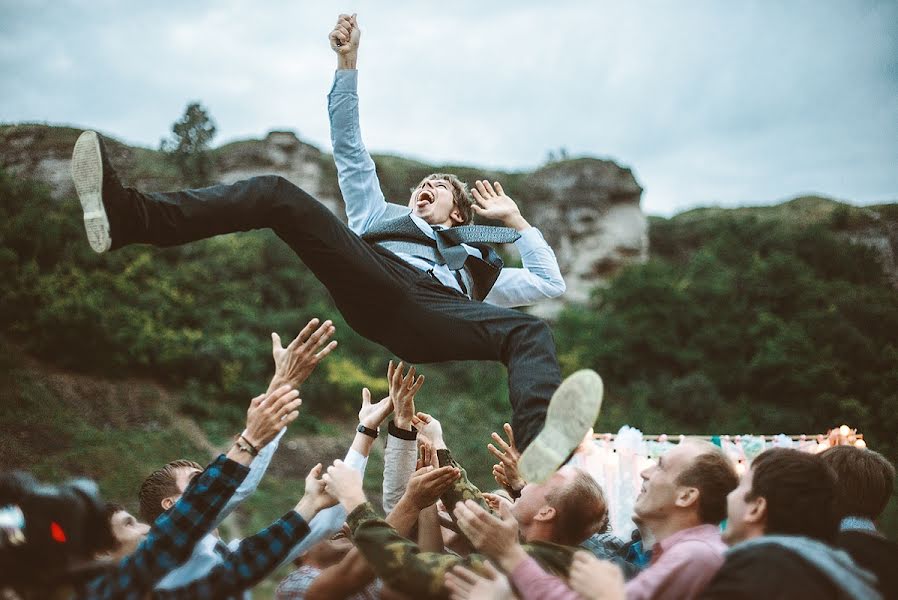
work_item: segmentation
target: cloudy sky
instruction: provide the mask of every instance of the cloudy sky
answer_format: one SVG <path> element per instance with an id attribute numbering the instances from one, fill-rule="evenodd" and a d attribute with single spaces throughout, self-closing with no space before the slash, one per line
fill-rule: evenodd
<path id="1" fill-rule="evenodd" d="M 325 98 L 336 62 L 326 39 L 339 11 L 357 12 L 363 33 L 359 64 L 362 126 L 368 148 L 435 162 L 450 162 L 518 170 L 539 166 L 551 150 L 613 159 L 632 168 L 644 188 L 643 207 L 648 213 L 668 215 L 693 206 L 765 204 L 812 191 L 862 204 L 898 200 L 898 2 L 833 0 L 548 2 L 524 0 L 505 2 L 349 1 L 344 4 L 293 0 L 212 0 L 133 2 L 102 0 L 0 0 L 0 122 L 42 121 L 99 129 L 131 143 L 155 148 L 190 101 L 201 100 L 218 124 L 217 143 L 262 136 L 272 128 L 295 130 L 305 141 L 330 150 Z"/>

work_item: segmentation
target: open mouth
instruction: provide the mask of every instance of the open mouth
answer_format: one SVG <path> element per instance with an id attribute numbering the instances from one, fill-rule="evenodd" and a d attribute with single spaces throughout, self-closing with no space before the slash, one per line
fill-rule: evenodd
<path id="1" fill-rule="evenodd" d="M 419 191 L 416 204 L 420 207 L 429 204 L 433 203 L 435 199 L 434 194 L 430 190 L 424 189 Z"/>

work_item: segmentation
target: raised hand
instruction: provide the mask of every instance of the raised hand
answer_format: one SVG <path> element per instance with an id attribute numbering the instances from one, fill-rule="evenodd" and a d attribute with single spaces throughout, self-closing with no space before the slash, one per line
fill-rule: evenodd
<path id="1" fill-rule="evenodd" d="M 390 395 L 395 413 L 394 421 L 397 427 L 406 430 L 410 429 L 415 412 L 414 398 L 423 385 L 425 380 L 423 374 L 415 378 L 415 367 L 411 366 L 407 373 L 403 376 L 404 363 L 400 362 L 397 367 L 391 359 L 389 364 L 387 376 L 390 388 Z"/>
<path id="2" fill-rule="evenodd" d="M 416 428 L 420 435 L 424 435 L 433 445 L 435 449 L 446 448 L 441 425 L 439 421 L 430 415 L 419 411 L 412 419 L 412 425 Z"/>
<path id="3" fill-rule="evenodd" d="M 504 496 L 496 494 L 484 492 L 482 494 L 482 498 L 493 513 L 499 513 L 503 504 L 506 505 L 510 510 L 513 506 L 513 503 Z"/>
<path id="4" fill-rule="evenodd" d="M 450 593 L 451 600 L 512 600 L 517 598 L 507 577 L 499 571 L 487 560 L 484 564 L 486 577 L 476 573 L 470 569 L 460 565 L 455 566 L 445 575 L 445 584 Z"/>
<path id="5" fill-rule="evenodd" d="M 406 490 L 401 501 L 408 502 L 420 511 L 434 504 L 454 483 L 460 476 L 460 469 L 450 466 L 435 468 L 431 465 L 424 465 L 413 474 L 409 480 Z"/>
<path id="6" fill-rule="evenodd" d="M 499 504 L 499 516 L 492 515 L 471 499 L 457 503 L 453 511 L 460 529 L 477 550 L 496 562 L 507 572 L 511 572 L 521 559 L 526 557 L 519 541 L 519 524 L 507 504 Z"/>
<path id="7" fill-rule="evenodd" d="M 335 328 L 329 319 L 319 326 L 319 319 L 313 318 L 286 348 L 282 347 L 281 340 L 277 333 L 272 332 L 272 353 L 275 365 L 275 375 L 272 381 L 272 387 L 285 384 L 294 387 L 298 387 L 305 381 L 318 365 L 337 345 L 336 341 L 327 342 L 335 334 Z"/>
<path id="8" fill-rule="evenodd" d="M 488 444 L 487 448 L 500 462 L 493 467 L 493 475 L 499 485 L 505 489 L 514 497 L 518 496 L 526 483 L 519 473 L 518 464 L 520 453 L 516 448 L 513 430 L 509 423 L 504 423 L 504 430 L 508 440 L 507 444 L 496 431 L 492 433 L 492 439 L 496 442 L 496 446 Z"/>
<path id="9" fill-rule="evenodd" d="M 584 598 L 592 600 L 625 600 L 625 587 L 623 574 L 620 568 L 607 561 L 600 560 L 593 555 L 585 551 L 579 551 L 574 554 L 569 574 L 569 583 L 572 589 Z"/>
<path id="10" fill-rule="evenodd" d="M 507 227 L 511 227 L 520 232 L 530 227 L 529 223 L 523 218 L 517 205 L 511 198 L 507 196 L 499 182 L 492 184 L 487 180 L 476 180 L 471 190 L 475 203 L 472 208 L 477 215 L 486 218 L 500 221 Z"/>
<path id="11" fill-rule="evenodd" d="M 296 506 L 294 510 L 298 513 L 308 522 L 321 510 L 333 506 L 337 504 L 337 500 L 326 492 L 324 480 L 321 477 L 322 469 L 322 464 L 318 463 L 310 471 L 305 480 L 305 488 L 304 495 Z"/>
<path id="12" fill-rule="evenodd" d="M 246 426 L 242 437 L 258 450 L 265 446 L 276 436 L 279 431 L 291 423 L 297 418 L 299 413 L 298 409 L 302 402 L 299 396 L 299 392 L 290 386 L 284 385 L 265 395 L 261 395 L 252 399 L 247 414 Z"/>
<path id="13" fill-rule="evenodd" d="M 335 27 L 328 36 L 332 50 L 338 55 L 339 64 L 340 68 L 355 68 L 355 61 L 357 57 L 361 33 L 355 14 L 351 15 L 341 14 L 338 18 Z"/>
<path id="14" fill-rule="evenodd" d="M 359 471 L 347 465 L 342 460 L 335 460 L 322 477 L 325 485 L 325 491 L 339 502 L 349 512 L 366 501 L 362 485 L 362 477 Z"/>
<path id="15" fill-rule="evenodd" d="M 389 415 L 393 410 L 393 405 L 391 397 L 387 396 L 376 403 L 371 403 L 371 394 L 369 388 L 363 388 L 362 395 L 362 405 L 358 415 L 359 423 L 371 429 L 377 429 Z"/>

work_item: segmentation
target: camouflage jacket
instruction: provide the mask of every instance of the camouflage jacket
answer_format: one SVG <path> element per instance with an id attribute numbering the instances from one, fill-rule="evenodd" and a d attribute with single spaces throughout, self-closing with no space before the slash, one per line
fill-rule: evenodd
<path id="1" fill-rule="evenodd" d="M 485 556 L 472 553 L 466 557 L 448 553 L 422 552 L 416 543 L 403 537 L 383 519 L 376 514 L 370 503 L 364 503 L 348 515 L 347 522 L 352 532 L 354 543 L 376 573 L 388 586 L 416 598 L 428 598 L 449 599 L 449 594 L 444 585 L 445 573 L 457 565 L 463 565 L 484 574 Z M 525 551 L 550 573 L 566 577 L 576 548 L 545 542 L 538 541 L 522 545 Z M 453 460 L 448 450 L 438 450 L 438 456 L 441 467 L 450 464 L 461 469 L 463 477 L 441 498 L 447 507 L 453 507 L 457 501 L 465 499 L 483 500 L 479 489 L 468 481 L 465 471 Z"/>

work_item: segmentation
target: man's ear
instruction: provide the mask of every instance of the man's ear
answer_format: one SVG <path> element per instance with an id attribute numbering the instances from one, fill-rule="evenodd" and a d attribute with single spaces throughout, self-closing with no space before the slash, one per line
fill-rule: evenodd
<path id="1" fill-rule="evenodd" d="M 675 505 L 682 508 L 687 508 L 698 502 L 700 494 L 699 489 L 692 487 L 679 487 L 675 501 Z"/>
<path id="2" fill-rule="evenodd" d="M 555 508 L 548 505 L 543 505 L 534 517 L 534 521 L 549 522 L 555 519 L 557 515 L 557 512 Z"/>
<path id="3" fill-rule="evenodd" d="M 450 214 L 450 218 L 454 225 L 463 225 L 465 221 L 464 217 L 463 217 L 461 212 L 456 206 Z"/>
<path id="4" fill-rule="evenodd" d="M 176 501 L 173 497 L 167 497 L 161 501 L 161 505 L 163 510 L 167 511 L 173 507 Z"/>
<path id="5" fill-rule="evenodd" d="M 759 496 L 748 502 L 744 520 L 749 523 L 757 525 L 765 525 L 767 520 L 766 498 Z"/>

